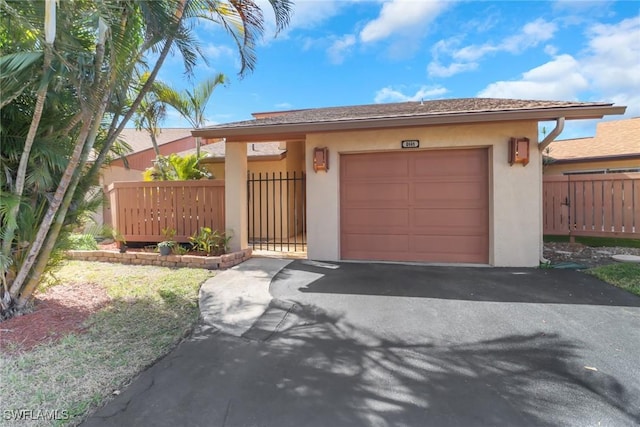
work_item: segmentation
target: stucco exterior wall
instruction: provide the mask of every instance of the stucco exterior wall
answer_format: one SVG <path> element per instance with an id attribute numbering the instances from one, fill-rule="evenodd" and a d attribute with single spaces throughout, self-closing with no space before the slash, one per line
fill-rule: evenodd
<path id="1" fill-rule="evenodd" d="M 566 172 L 579 171 L 594 171 L 606 169 L 633 168 L 640 168 L 640 159 L 625 160 L 598 161 L 554 164 L 546 165 L 544 166 L 543 171 L 544 175 L 561 175 Z"/>
<path id="2" fill-rule="evenodd" d="M 286 143 L 287 155 L 287 170 L 290 172 L 296 171 L 297 172 L 303 172 L 305 169 L 305 145 L 304 141 L 289 141 Z"/>
<path id="3" fill-rule="evenodd" d="M 256 173 L 256 179 L 259 172 L 263 174 L 267 173 L 276 172 L 276 174 L 282 170 L 283 174 L 286 170 L 286 158 L 282 160 L 271 160 L 267 161 L 253 160 L 249 158 L 248 161 L 248 168 L 249 172 Z M 203 162 L 203 165 L 214 175 L 215 179 L 225 180 L 225 164 L 223 160 L 222 162 Z"/>
<path id="4" fill-rule="evenodd" d="M 143 181 L 142 170 L 131 169 L 127 169 L 121 166 L 107 166 L 102 169 L 101 178 L 102 182 L 101 183 L 104 187 L 114 182 L 127 181 Z"/>
<path id="5" fill-rule="evenodd" d="M 334 261 L 340 259 L 340 176 L 340 153 L 368 152 L 400 150 L 401 140 L 420 139 L 420 150 L 456 148 L 489 147 L 489 219 L 489 263 L 495 266 L 537 266 L 540 260 L 542 237 L 541 156 L 537 148 L 537 122 L 506 122 L 504 123 L 446 126 L 368 131 L 340 132 L 308 135 L 306 143 L 307 197 L 307 225 L 308 257 L 312 259 Z M 531 140 L 530 163 L 525 167 L 518 165 L 510 166 L 508 162 L 508 145 L 509 137 L 527 137 Z M 313 173 L 313 147 L 328 147 L 330 155 L 328 172 Z"/>

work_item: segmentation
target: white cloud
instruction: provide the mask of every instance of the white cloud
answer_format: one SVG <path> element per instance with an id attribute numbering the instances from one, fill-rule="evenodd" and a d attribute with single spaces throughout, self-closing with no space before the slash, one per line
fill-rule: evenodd
<path id="1" fill-rule="evenodd" d="M 350 52 L 351 48 L 355 45 L 356 39 L 354 35 L 348 34 L 334 41 L 332 45 L 327 49 L 327 54 L 330 61 L 334 64 L 341 64 L 344 60 L 346 55 Z"/>
<path id="2" fill-rule="evenodd" d="M 343 0 L 296 0 L 293 6 L 289 25 L 276 37 L 286 39 L 291 31 L 298 29 L 307 29 L 316 27 L 322 24 L 339 13 L 341 9 L 348 5 L 351 1 Z M 267 43 L 272 40 L 276 33 L 275 16 L 269 0 L 257 0 L 256 2 L 262 9 L 265 21 L 265 27 L 264 42 Z"/>
<path id="3" fill-rule="evenodd" d="M 580 64 L 571 55 L 560 55 L 553 60 L 524 73 L 519 81 L 501 81 L 493 83 L 479 93 L 478 96 L 483 97 L 510 98 L 537 99 L 551 99 L 556 100 L 575 99 L 579 92 L 588 88 L 588 81 L 581 73 Z"/>
<path id="4" fill-rule="evenodd" d="M 374 103 L 396 102 L 419 101 L 425 99 L 430 99 L 447 93 L 447 89 L 441 86 L 422 86 L 412 95 L 406 95 L 399 90 L 388 86 L 377 91 L 374 99 Z"/>
<path id="5" fill-rule="evenodd" d="M 553 60 L 522 74 L 521 78 L 513 81 L 499 81 L 491 84 L 479 93 L 479 96 L 548 99 L 581 99 L 597 101 L 605 101 L 628 106 L 626 116 L 636 116 L 640 114 L 640 17 L 634 17 L 612 25 L 596 24 L 587 31 L 588 40 L 586 48 L 576 57 L 566 54 L 557 56 Z"/>
<path id="6" fill-rule="evenodd" d="M 202 47 L 202 51 L 205 56 L 210 59 L 216 59 L 222 56 L 234 56 L 236 52 L 235 50 L 225 45 L 220 45 L 208 44 Z"/>
<path id="7" fill-rule="evenodd" d="M 432 77 L 448 77 L 464 72 L 473 70 L 478 67 L 478 63 L 474 62 L 463 63 L 455 62 L 452 63 L 447 66 L 443 66 L 443 65 L 436 61 L 432 61 L 427 68 L 428 75 Z"/>
<path id="8" fill-rule="evenodd" d="M 381 40 L 398 33 L 405 34 L 410 34 L 418 29 L 425 28 L 446 8 L 449 2 L 440 0 L 436 1 L 394 0 L 384 1 L 379 16 L 375 19 L 367 23 L 360 33 L 360 40 L 365 43 L 373 42 Z"/>
<path id="9" fill-rule="evenodd" d="M 539 19 L 526 24 L 521 33 L 506 38 L 501 43 L 495 44 L 487 43 L 479 46 L 475 45 L 467 46 L 457 51 L 453 52 L 451 56 L 455 59 L 469 61 L 477 61 L 487 54 L 497 52 L 503 51 L 516 54 L 520 53 L 529 48 L 537 46 L 539 44 L 552 38 L 557 28 L 556 24 Z"/>
<path id="10" fill-rule="evenodd" d="M 518 54 L 552 38 L 557 29 L 557 24 L 539 18 L 526 24 L 520 33 L 506 38 L 499 43 L 486 43 L 479 45 L 470 45 L 458 48 L 461 42 L 461 38 L 457 37 L 437 42 L 432 50 L 433 60 L 427 67 L 428 75 L 434 77 L 448 77 L 466 71 L 476 69 L 480 60 L 487 55 L 499 52 L 506 52 L 514 54 Z M 451 65 L 442 65 L 441 56 L 447 56 L 451 58 Z"/>
<path id="11" fill-rule="evenodd" d="M 337 15 L 342 7 L 346 6 L 349 2 L 345 1 L 325 0 L 320 1 L 314 0 L 296 0 L 293 9 L 293 13 L 291 17 L 290 28 L 312 28 L 322 24 L 329 19 Z"/>
<path id="12" fill-rule="evenodd" d="M 281 103 L 275 104 L 275 107 L 279 109 L 290 109 L 294 106 L 293 105 L 287 102 L 283 102 Z"/>
<path id="13" fill-rule="evenodd" d="M 558 49 L 556 46 L 549 44 L 544 47 L 544 52 L 548 55 L 553 56 L 557 55 L 558 51 Z"/>
<path id="14" fill-rule="evenodd" d="M 591 38 L 588 45 L 589 53 L 584 61 L 585 73 L 598 88 L 607 93 L 618 92 L 625 88 L 632 89 L 635 94 L 640 93 L 640 17 L 623 20 L 618 25 L 605 25 L 599 24 L 592 27 L 588 33 Z"/>

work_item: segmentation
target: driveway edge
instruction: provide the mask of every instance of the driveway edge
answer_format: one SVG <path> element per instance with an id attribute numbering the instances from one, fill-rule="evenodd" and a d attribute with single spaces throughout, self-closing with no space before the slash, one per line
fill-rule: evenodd
<path id="1" fill-rule="evenodd" d="M 274 276 L 293 260 L 268 258 L 252 258 L 207 280 L 201 287 L 199 294 L 199 303 L 202 322 L 223 332 L 238 337 L 245 333 L 266 310 L 272 299 L 268 288 Z"/>

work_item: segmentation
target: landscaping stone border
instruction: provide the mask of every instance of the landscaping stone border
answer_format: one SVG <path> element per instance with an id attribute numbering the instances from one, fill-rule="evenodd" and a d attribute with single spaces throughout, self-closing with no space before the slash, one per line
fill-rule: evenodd
<path id="1" fill-rule="evenodd" d="M 157 253 L 145 252 L 127 252 L 123 253 L 113 250 L 73 250 L 67 251 L 68 258 L 75 260 L 91 261 L 112 262 L 125 264 L 146 265 L 152 265 L 168 267 L 204 268 L 210 270 L 227 269 L 239 264 L 251 258 L 252 253 L 252 249 L 249 248 L 244 250 L 217 256 L 175 255 L 162 256 Z"/>

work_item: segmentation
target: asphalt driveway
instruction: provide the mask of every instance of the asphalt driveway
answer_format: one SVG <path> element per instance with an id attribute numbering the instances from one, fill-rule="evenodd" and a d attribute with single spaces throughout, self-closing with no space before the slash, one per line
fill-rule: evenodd
<path id="1" fill-rule="evenodd" d="M 271 281 L 270 292 L 273 298 L 266 311 L 240 338 L 204 327 L 165 358 L 145 372 L 122 394 L 87 421 L 86 425 L 225 426 L 508 426 L 620 426 L 640 424 L 640 299 L 580 272 L 561 270 L 434 267 L 380 264 L 292 262 Z"/>

